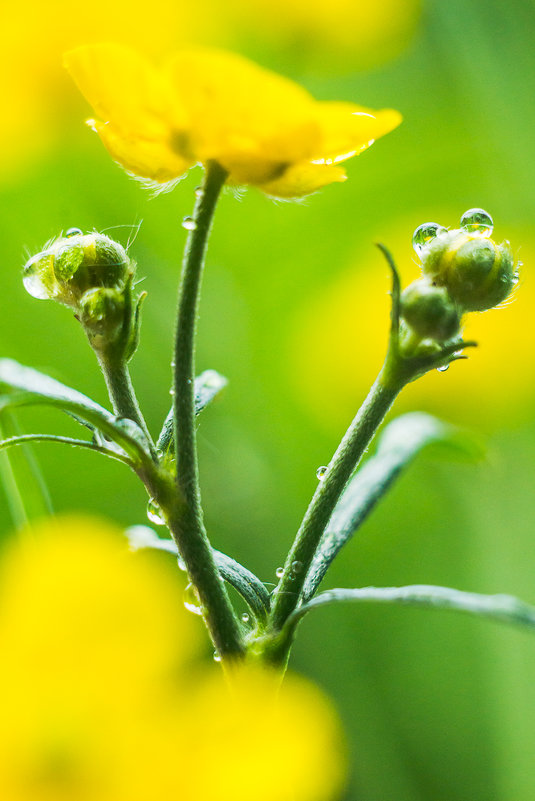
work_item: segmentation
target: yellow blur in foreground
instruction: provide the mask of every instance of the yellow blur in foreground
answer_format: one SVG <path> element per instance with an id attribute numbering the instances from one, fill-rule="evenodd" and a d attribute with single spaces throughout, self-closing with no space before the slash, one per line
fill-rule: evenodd
<path id="1" fill-rule="evenodd" d="M 305 302 L 297 312 L 290 333 L 288 345 L 289 379 L 300 402 L 325 429 L 337 431 L 349 422 L 366 396 L 382 365 L 386 353 L 390 320 L 390 277 L 384 259 L 371 244 L 374 237 L 369 235 L 370 245 L 338 276 Z M 526 265 L 520 269 L 520 280 L 511 297 L 501 306 L 488 312 L 466 314 L 462 321 L 463 339 L 477 341 L 478 347 L 466 351 L 467 360 L 456 362 L 445 372 L 432 371 L 407 386 L 395 402 L 394 413 L 419 409 L 440 415 L 451 421 L 491 429 L 524 420 L 531 416 L 535 397 L 535 328 L 532 323 L 535 304 L 535 284 L 531 267 L 535 260 L 535 243 L 525 243 L 525 235 L 511 236 L 512 242 L 523 241 L 522 249 L 517 254 Z M 384 223 L 384 229 L 391 232 L 385 240 L 401 271 L 404 287 L 418 276 L 419 268 L 415 265 L 410 240 L 412 222 Z"/>
<path id="2" fill-rule="evenodd" d="M 231 689 L 216 664 L 210 670 L 194 664 L 198 646 L 195 622 L 181 606 L 175 581 L 155 562 L 127 552 L 120 530 L 102 522 L 81 517 L 46 522 L 35 528 L 34 537 L 9 546 L 0 565 L 0 798 L 10 801 L 170 801 L 181 799 L 236 801 L 326 801 L 337 796 L 343 774 L 340 728 L 329 703 L 313 685 L 292 676 L 276 694 L 277 678 L 269 672 L 243 668 L 235 672 Z"/>
<path id="3" fill-rule="evenodd" d="M 164 67 L 157 69 L 139 53 L 120 45 L 101 44 L 77 49 L 66 54 L 65 64 L 99 119 L 90 122 L 114 159 L 132 174 L 162 184 L 181 178 L 194 164 L 216 161 L 229 173 L 228 183 L 235 185 L 254 185 L 270 196 L 286 199 L 302 197 L 330 183 L 345 180 L 346 174 L 339 164 L 366 149 L 379 137 L 395 128 L 402 119 L 395 110 L 374 111 L 347 102 L 317 102 L 298 85 L 235 54 L 208 48 L 187 49 L 177 52 Z"/>

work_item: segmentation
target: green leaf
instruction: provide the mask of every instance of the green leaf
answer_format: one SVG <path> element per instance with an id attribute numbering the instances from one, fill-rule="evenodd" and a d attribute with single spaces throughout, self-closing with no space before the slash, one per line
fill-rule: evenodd
<path id="1" fill-rule="evenodd" d="M 386 427 L 380 439 L 376 454 L 365 463 L 349 482 L 334 510 L 317 550 L 303 589 L 303 598 L 305 602 L 312 598 L 332 562 L 341 549 L 351 538 L 404 469 L 421 450 L 432 443 L 446 443 L 457 452 L 472 457 L 481 456 L 481 449 L 477 447 L 474 438 L 454 427 L 445 423 L 430 415 L 418 412 L 413 412 L 397 418 Z"/>
<path id="2" fill-rule="evenodd" d="M 452 588 L 429 585 L 413 585 L 401 587 L 371 587 L 351 589 L 335 589 L 321 593 L 295 611 L 286 623 L 285 634 L 291 636 L 301 618 L 313 609 L 334 603 L 351 602 L 398 604 L 432 608 L 456 610 L 478 616 L 492 619 L 506 623 L 535 629 L 535 607 L 527 604 L 514 596 L 500 594 L 494 595 L 485 595 L 457 590 Z"/>
<path id="3" fill-rule="evenodd" d="M 27 435 L 14 436 L 0 441 L 0 450 L 18 446 L 23 446 L 33 442 L 41 442 L 65 444 L 71 446 L 84 448 L 99 453 L 126 464 L 131 467 L 133 466 L 131 459 L 121 450 L 117 448 L 112 449 L 90 441 L 76 439 L 59 435 L 39 434 L 25 434 Z"/>
<path id="4" fill-rule="evenodd" d="M 195 414 L 198 415 L 216 396 L 228 383 L 227 379 L 216 371 L 211 369 L 205 371 L 195 378 Z M 157 443 L 157 447 L 159 451 L 165 454 L 172 450 L 174 442 L 173 431 L 174 417 L 173 408 L 171 408 L 165 420 Z"/>
<path id="5" fill-rule="evenodd" d="M 137 465 L 151 460 L 149 446 L 144 434 L 134 421 L 124 418 L 117 418 L 110 412 L 83 394 L 31 368 L 25 367 L 10 359 L 0 359 L 0 383 L 15 391 L 8 394 L 0 395 L 0 410 L 35 405 L 46 405 L 51 406 L 69 414 L 83 424 L 99 431 L 108 439 L 118 445 Z"/>
<path id="6" fill-rule="evenodd" d="M 248 605 L 251 611 L 259 622 L 266 622 L 270 603 L 269 593 L 258 577 L 236 561 L 219 551 L 212 549 L 213 556 L 221 577 L 239 593 Z M 171 553 L 178 557 L 179 553 L 177 546 L 173 540 L 168 538 L 164 539 L 158 537 L 153 530 L 146 526 L 133 526 L 125 531 L 132 549 L 137 550 L 145 548 L 153 548 Z"/>

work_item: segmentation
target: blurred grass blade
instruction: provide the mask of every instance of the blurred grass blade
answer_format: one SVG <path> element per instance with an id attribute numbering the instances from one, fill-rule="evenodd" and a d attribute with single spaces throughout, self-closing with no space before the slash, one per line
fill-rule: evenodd
<path id="1" fill-rule="evenodd" d="M 228 383 L 227 379 L 216 371 L 211 369 L 205 371 L 195 378 L 195 414 L 198 415 L 216 396 Z M 171 408 L 164 422 L 157 444 L 158 450 L 165 454 L 169 451 L 172 451 L 174 446 L 173 427 L 173 408 Z"/>
<path id="2" fill-rule="evenodd" d="M 26 444 L 18 451 L 10 454 L 4 452 L 0 454 L 0 478 L 4 488 L 10 513 L 14 526 L 18 529 L 26 526 L 36 519 L 53 514 L 51 499 L 43 476 L 36 458 L 30 446 Z M 14 415 L 4 411 L 0 416 L 0 437 L 3 438 L 7 435 L 18 435 L 20 430 Z"/>
<path id="3" fill-rule="evenodd" d="M 398 604 L 431 608 L 455 610 L 519 626 L 535 629 L 535 607 L 527 604 L 516 597 L 502 594 L 486 595 L 462 591 L 447 587 L 428 585 L 413 585 L 401 587 L 371 587 L 351 589 L 334 589 L 320 594 L 294 612 L 287 622 L 285 633 L 293 633 L 299 621 L 312 609 L 335 603 L 348 602 Z"/>
<path id="4" fill-rule="evenodd" d="M 83 394 L 31 368 L 25 367 L 10 359 L 0 359 L 0 385 L 19 391 L 0 395 L 0 412 L 7 409 L 33 405 L 48 405 L 67 413 L 84 424 L 97 429 L 107 438 L 118 445 L 137 463 L 151 460 L 150 449 L 144 434 L 134 421 L 116 418 L 113 414 Z"/>
<path id="5" fill-rule="evenodd" d="M 221 577 L 237 591 L 248 605 L 250 609 L 259 622 L 266 622 L 270 603 L 269 593 L 258 577 L 236 561 L 221 552 L 213 549 L 213 555 Z M 138 550 L 146 548 L 154 548 L 172 553 L 178 557 L 178 548 L 173 540 L 160 538 L 148 526 L 133 526 L 125 531 L 132 550 Z"/>
<path id="6" fill-rule="evenodd" d="M 397 418 L 386 427 L 380 439 L 376 454 L 365 463 L 349 482 L 334 511 L 323 536 L 312 564 L 303 589 L 304 603 L 312 598 L 332 562 L 342 548 L 351 538 L 404 469 L 424 447 L 434 442 L 447 443 L 460 453 L 471 458 L 481 457 L 482 451 L 473 436 L 424 413 L 412 412 Z"/>

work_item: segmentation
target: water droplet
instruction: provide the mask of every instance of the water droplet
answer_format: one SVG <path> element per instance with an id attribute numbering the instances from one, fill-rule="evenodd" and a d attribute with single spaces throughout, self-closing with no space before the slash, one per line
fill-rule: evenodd
<path id="1" fill-rule="evenodd" d="M 216 651 L 214 651 L 213 656 L 213 660 L 218 663 L 222 662 L 221 661 L 221 657 L 220 654 Z"/>
<path id="2" fill-rule="evenodd" d="M 184 607 L 193 614 L 201 616 L 203 613 L 198 594 L 193 584 L 189 583 L 185 588 L 183 598 Z"/>
<path id="3" fill-rule="evenodd" d="M 69 238 L 83 234 L 83 232 L 80 228 L 74 227 L 72 227 L 67 230 L 65 234 L 65 238 Z"/>
<path id="4" fill-rule="evenodd" d="M 179 569 L 183 572 L 187 572 L 187 568 L 185 563 L 181 556 L 179 554 L 177 557 L 177 564 Z"/>
<path id="5" fill-rule="evenodd" d="M 493 230 L 493 220 L 490 214 L 484 210 L 479 208 L 475 208 L 467 211 L 461 216 L 460 226 L 462 230 L 468 233 L 476 234 L 483 237 L 491 237 Z"/>
<path id="6" fill-rule="evenodd" d="M 415 229 L 412 239 L 412 244 L 415 251 L 419 256 L 428 244 L 434 240 L 438 235 L 444 233 L 447 229 L 435 222 L 428 222 L 422 224 Z"/>
<path id="7" fill-rule="evenodd" d="M 196 198 L 200 198 L 202 196 L 203 192 L 203 187 L 201 186 L 197 186 L 194 191 L 194 192 Z"/>
<path id="8" fill-rule="evenodd" d="M 323 480 L 327 472 L 328 468 L 327 466 L 321 466 L 317 468 L 316 472 L 316 476 L 319 481 Z"/>
<path id="9" fill-rule="evenodd" d="M 303 567 L 303 563 L 297 560 L 292 562 L 292 572 L 297 575 L 298 574 L 302 571 Z"/>
<path id="10" fill-rule="evenodd" d="M 24 267 L 23 274 L 23 285 L 27 292 L 33 297 L 39 299 L 48 299 L 53 296 L 43 279 L 43 275 L 49 275 L 51 271 L 50 264 L 46 263 L 47 258 L 50 259 L 53 257 L 39 254 L 30 259 Z"/>
<path id="11" fill-rule="evenodd" d="M 185 217 L 182 222 L 182 227 L 189 231 L 192 231 L 196 229 L 197 225 L 195 221 L 192 217 Z"/>
<path id="12" fill-rule="evenodd" d="M 442 373 L 447 371 L 449 369 L 450 365 L 451 364 L 446 364 L 436 368 L 438 372 Z"/>
<path id="13" fill-rule="evenodd" d="M 156 525 L 165 525 L 166 523 L 165 518 L 162 511 L 160 507 L 152 497 L 148 502 L 147 507 L 147 516 L 150 522 Z"/>
<path id="14" fill-rule="evenodd" d="M 241 618 L 242 622 L 246 624 L 249 623 L 250 619 L 250 615 L 247 613 L 243 613 L 241 616 Z"/>
<path id="15" fill-rule="evenodd" d="M 276 576 L 279 580 L 284 574 L 284 567 L 278 567 L 276 571 Z"/>
<path id="16" fill-rule="evenodd" d="M 175 389 L 172 387 L 169 391 L 169 395 L 172 396 L 176 395 L 175 394 Z"/>

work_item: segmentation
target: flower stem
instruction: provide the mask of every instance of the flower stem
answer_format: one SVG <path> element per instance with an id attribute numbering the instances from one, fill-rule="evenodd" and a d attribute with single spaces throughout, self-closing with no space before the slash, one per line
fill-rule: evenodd
<path id="1" fill-rule="evenodd" d="M 180 283 L 174 357 L 174 416 L 177 483 L 183 502 L 179 515 L 170 517 L 169 524 L 190 578 L 198 592 L 205 619 L 215 645 L 221 657 L 237 655 L 244 652 L 239 624 L 214 561 L 211 548 L 204 525 L 199 483 L 196 440 L 194 392 L 195 364 L 195 330 L 204 256 L 218 198 L 227 176 L 226 172 L 217 162 L 208 162 L 203 187 L 196 201 L 193 219 L 185 250 Z"/>
<path id="2" fill-rule="evenodd" d="M 326 473 L 313 496 L 286 562 L 283 575 L 274 596 L 271 620 L 272 629 L 276 632 L 280 631 L 288 617 L 298 605 L 306 577 L 318 545 L 339 497 L 376 431 L 402 387 L 383 380 L 383 370 L 378 377 L 331 460 Z"/>
<path id="3" fill-rule="evenodd" d="M 123 360 L 112 361 L 105 358 L 97 352 L 97 357 L 104 376 L 112 406 L 116 415 L 132 420 L 140 427 L 148 441 L 152 456 L 156 459 L 156 448 L 153 441 L 138 403 L 127 365 Z"/>

